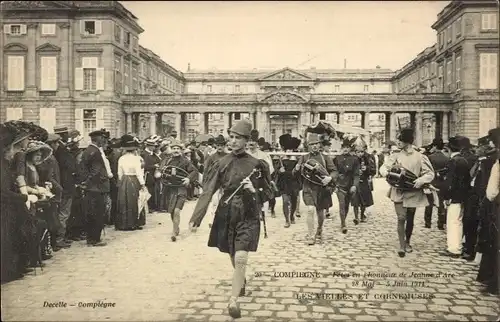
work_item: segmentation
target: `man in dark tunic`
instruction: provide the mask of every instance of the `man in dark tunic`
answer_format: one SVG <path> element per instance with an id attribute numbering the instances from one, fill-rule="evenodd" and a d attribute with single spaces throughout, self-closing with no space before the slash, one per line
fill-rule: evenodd
<path id="1" fill-rule="evenodd" d="M 171 239 L 174 243 L 175 242 L 180 233 L 180 215 L 187 197 L 187 187 L 193 182 L 198 179 L 198 171 L 191 162 L 183 155 L 182 150 L 183 148 L 181 142 L 173 139 L 171 146 L 172 154 L 170 158 L 163 160 L 160 165 L 161 170 L 168 166 L 171 170 L 172 168 L 171 176 L 165 178 L 163 196 L 167 214 L 170 214 L 173 224 L 173 229 Z M 186 172 L 188 176 L 181 179 L 179 179 L 182 170 Z"/>
<path id="2" fill-rule="evenodd" d="M 322 231 L 325 215 L 325 209 L 332 207 L 332 197 L 331 199 L 332 190 L 327 186 L 332 181 L 335 169 L 331 159 L 326 157 L 320 152 L 320 148 L 322 140 L 318 134 L 311 133 L 306 141 L 310 151 L 309 153 L 300 157 L 294 171 L 301 171 L 303 164 L 312 159 L 318 162 L 330 175 L 323 178 L 322 185 L 313 184 L 307 180 L 303 180 L 303 198 L 304 204 L 307 206 L 308 244 L 313 245 L 317 242 L 315 241 L 322 242 Z M 316 217 L 318 222 L 316 232 L 315 229 L 315 225 Z"/>
<path id="3" fill-rule="evenodd" d="M 446 166 L 450 158 L 443 153 L 444 143 L 442 139 L 438 138 L 439 139 L 434 139 L 431 145 L 430 153 L 428 157 L 434 169 L 435 173 L 435 177 L 431 184 L 438 189 L 443 189 L 444 178 L 445 176 Z M 437 221 L 437 225 L 439 230 L 444 230 L 444 226 L 446 223 L 446 215 L 442 196 L 440 196 L 438 201 L 439 205 L 437 213 L 438 217 Z M 425 228 L 431 228 L 432 214 L 434 207 L 433 193 L 428 195 L 430 205 L 425 208 Z"/>
<path id="4" fill-rule="evenodd" d="M 240 318 L 241 312 L 237 300 L 239 296 L 244 296 L 245 286 L 245 273 L 248 260 L 248 252 L 255 252 L 258 246 L 260 231 L 260 222 L 259 218 L 260 210 L 257 200 L 257 191 L 255 187 L 255 180 L 251 175 L 257 168 L 270 180 L 269 169 L 266 162 L 253 157 L 245 151 L 252 127 L 251 123 L 246 120 L 241 120 L 233 125 L 229 132 L 230 137 L 231 153 L 214 163 L 211 171 L 207 173 L 208 177 L 202 193 L 198 201 L 189 224 L 192 231 L 199 227 L 205 215 L 213 195 L 218 189 L 222 189 L 223 193 L 212 226 L 208 243 L 208 247 L 216 247 L 222 252 L 229 254 L 234 268 L 232 286 L 232 291 L 228 307 L 229 315 L 234 318 Z"/>
<path id="5" fill-rule="evenodd" d="M 366 152 L 367 146 L 362 143 L 355 146 L 355 151 L 359 161 L 359 183 L 356 189 L 352 202 L 355 218 L 354 223 L 358 225 L 359 215 L 358 211 L 360 211 L 360 216 L 361 222 L 366 222 L 366 217 L 365 213 L 366 209 L 374 204 L 372 192 L 373 189 L 372 178 L 377 172 L 375 159 L 373 155 Z"/>
<path id="6" fill-rule="evenodd" d="M 109 162 L 104 153 L 103 147 L 105 146 L 110 133 L 103 129 L 94 131 L 89 134 L 92 142 L 83 153 L 81 164 L 83 182 L 81 184 L 84 191 L 84 211 L 86 212 L 87 224 L 87 245 L 92 246 L 106 246 L 105 242 L 101 241 L 101 233 L 104 227 L 105 213 L 105 200 L 106 196 L 110 191 L 110 180 L 113 176 Z"/>
<path id="7" fill-rule="evenodd" d="M 154 151 L 157 141 L 158 136 L 152 136 L 144 141 L 145 147 L 143 153 L 140 154 L 144 161 L 144 167 L 146 187 L 152 196 L 154 195 L 155 182 L 154 175 L 155 170 L 158 168 L 160 159 L 155 155 Z M 148 201 L 148 206 L 150 211 L 154 211 L 158 210 L 158 205 L 155 201 L 155 198 L 151 197 Z"/>

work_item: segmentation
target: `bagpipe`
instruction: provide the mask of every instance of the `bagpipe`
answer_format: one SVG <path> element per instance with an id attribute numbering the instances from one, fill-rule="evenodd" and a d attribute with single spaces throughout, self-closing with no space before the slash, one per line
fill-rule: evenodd
<path id="1" fill-rule="evenodd" d="M 389 170 L 385 180 L 389 183 L 388 184 L 395 188 L 405 191 L 411 191 L 422 190 L 414 188 L 414 181 L 419 177 L 411 171 L 399 165 L 395 165 Z"/>
<path id="2" fill-rule="evenodd" d="M 189 173 L 185 170 L 179 167 L 171 165 L 166 165 L 162 167 L 155 170 L 155 177 L 160 179 L 165 186 L 176 187 L 180 187 L 184 186 L 183 180 L 189 177 Z M 190 182 L 193 186 L 201 188 L 202 186 L 198 180 L 193 180 L 195 181 Z"/>

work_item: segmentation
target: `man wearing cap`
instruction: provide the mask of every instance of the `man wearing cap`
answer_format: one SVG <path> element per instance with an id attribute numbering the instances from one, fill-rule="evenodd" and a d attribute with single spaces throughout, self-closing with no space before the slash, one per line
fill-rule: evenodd
<path id="1" fill-rule="evenodd" d="M 177 140 L 173 140 L 171 143 L 171 149 L 172 153 L 170 158 L 162 160 L 160 166 L 161 169 L 165 169 L 166 166 L 172 169 L 172 177 L 179 176 L 182 170 L 187 173 L 187 177 L 185 177 L 180 180 L 172 178 L 172 180 L 164 182 L 163 199 L 167 214 L 170 214 L 173 224 L 173 228 L 171 237 L 171 241 L 175 242 L 180 233 L 180 214 L 187 198 L 187 187 L 198 179 L 198 172 L 190 160 L 189 160 L 182 154 L 183 148 L 181 142 Z"/>
<path id="2" fill-rule="evenodd" d="M 261 207 L 258 203 L 257 198 L 256 179 L 252 175 L 255 169 L 261 170 L 261 175 L 270 180 L 270 173 L 267 163 L 252 156 L 246 152 L 245 148 L 251 134 L 252 124 L 246 119 L 235 123 L 229 132 L 231 149 L 231 153 L 215 162 L 207 175 L 206 181 L 203 192 L 198 201 L 189 223 L 192 231 L 199 227 L 206 213 L 213 195 L 221 188 L 223 192 L 212 226 L 208 243 L 208 247 L 216 247 L 222 252 L 229 254 L 234 269 L 233 274 L 231 297 L 228 305 L 229 315 L 234 318 L 242 317 L 237 298 L 245 295 L 245 275 L 249 252 L 255 252 L 258 247 L 260 232 L 260 216 Z"/>
<path id="3" fill-rule="evenodd" d="M 60 135 L 62 143 L 63 142 L 67 142 L 69 137 L 69 131 L 68 127 L 62 126 L 57 126 L 55 127 L 54 128 L 54 134 Z"/>
<path id="4" fill-rule="evenodd" d="M 341 230 L 343 234 L 347 234 L 346 219 L 350 206 L 352 200 L 359 191 L 360 177 L 360 172 L 361 168 L 358 156 L 352 154 L 352 145 L 356 139 L 343 138 L 341 146 L 341 154 L 333 158 L 333 164 L 332 177 L 335 185 L 335 189 L 339 204 L 339 214 L 341 221 Z M 353 221 L 356 226 L 359 222 L 359 219 L 357 215 Z M 363 171 L 367 171 L 366 167 Z"/>
<path id="5" fill-rule="evenodd" d="M 161 159 L 154 153 L 155 149 L 158 139 L 158 135 L 154 135 L 144 140 L 145 147 L 143 152 L 141 155 L 144 161 L 144 166 L 145 178 L 146 186 L 151 195 L 154 195 L 155 183 L 154 172 L 159 166 Z M 153 196 L 148 201 L 148 206 L 151 211 L 158 211 L 159 209 L 157 201 Z"/>
<path id="6" fill-rule="evenodd" d="M 72 243 L 64 237 L 66 237 L 66 224 L 70 215 L 71 207 L 71 199 L 75 184 L 72 180 L 72 187 L 67 187 L 67 182 L 63 182 L 63 179 L 66 180 L 67 171 L 76 171 L 76 164 L 72 169 L 68 161 L 71 156 L 64 146 L 61 143 L 61 137 L 57 134 L 49 134 L 46 143 L 53 149 L 53 154 L 40 165 L 40 175 L 42 180 L 51 182 L 56 197 L 57 203 L 53 210 L 58 221 L 58 231 L 52 234 L 56 237 L 55 239 L 54 252 L 61 248 L 68 248 Z"/>
<path id="7" fill-rule="evenodd" d="M 385 178 L 394 167 L 400 167 L 412 172 L 418 178 L 413 182 L 415 191 L 405 191 L 391 186 L 389 191 L 388 196 L 394 203 L 398 221 L 397 228 L 399 243 L 400 247 L 397 254 L 401 257 L 405 257 L 406 252 L 412 252 L 412 248 L 410 242 L 413 230 L 415 213 L 417 207 L 425 207 L 429 205 L 428 199 L 424 193 L 423 186 L 431 183 L 434 178 L 434 171 L 432 165 L 427 157 L 415 149 L 413 145 L 414 139 L 414 130 L 410 128 L 400 130 L 397 139 L 398 151 L 385 158 L 384 163 L 380 169 L 380 173 Z"/>
<path id="8" fill-rule="evenodd" d="M 303 201 L 307 208 L 307 219 L 308 233 L 307 238 L 308 245 L 313 245 L 317 242 L 322 242 L 322 231 L 324 220 L 325 210 L 332 206 L 331 190 L 327 186 L 333 179 L 334 166 L 332 160 L 324 156 L 320 150 L 322 139 L 318 134 L 310 133 L 307 139 L 307 145 L 309 148 L 309 153 L 300 157 L 293 173 L 301 171 L 303 164 L 312 159 L 322 165 L 330 175 L 322 179 L 322 186 L 312 183 L 307 180 L 303 180 Z M 317 227 L 315 232 L 315 223 L 317 217 Z"/>
<path id="9" fill-rule="evenodd" d="M 101 241 L 101 233 L 104 227 L 105 213 L 106 209 L 105 200 L 106 196 L 110 193 L 110 180 L 113 176 L 109 162 L 103 150 L 109 137 L 109 133 L 104 129 L 90 132 L 91 143 L 83 153 L 82 157 L 81 166 L 82 176 L 83 180 L 80 185 L 84 191 L 84 210 L 86 213 L 87 225 L 86 229 L 87 245 L 92 246 L 106 246 L 105 242 Z"/>
<path id="10" fill-rule="evenodd" d="M 441 191 L 443 187 L 444 180 L 447 169 L 446 167 L 449 161 L 449 157 L 443 153 L 444 143 L 441 138 L 435 138 L 431 144 L 428 157 L 432 165 L 435 172 L 435 177 L 431 184 Z M 439 230 L 444 230 L 444 226 L 446 223 L 446 216 L 444 207 L 443 198 L 438 193 L 439 199 L 438 203 L 439 205 L 437 212 L 438 219 L 437 220 L 437 226 Z M 429 204 L 425 209 L 425 228 L 431 228 L 432 214 L 434 207 L 434 194 L 428 194 Z"/>
<path id="11" fill-rule="evenodd" d="M 441 255 L 457 258 L 461 256 L 462 252 L 463 224 L 463 214 L 465 201 L 468 199 L 468 193 L 470 185 L 470 178 L 469 167 L 466 159 L 460 155 L 464 142 L 464 137 L 458 136 L 449 138 L 448 148 L 451 152 L 447 167 L 447 172 L 441 194 L 447 205 L 447 219 L 446 223 L 447 237 L 447 250 L 441 253 Z"/>

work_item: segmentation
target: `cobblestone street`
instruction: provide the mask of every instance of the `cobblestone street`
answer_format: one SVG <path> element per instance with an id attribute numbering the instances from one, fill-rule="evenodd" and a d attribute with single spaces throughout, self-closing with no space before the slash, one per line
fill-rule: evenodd
<path id="1" fill-rule="evenodd" d="M 496 321 L 500 311 L 497 297 L 480 294 L 481 286 L 476 282 L 477 264 L 439 256 L 437 252 L 445 247 L 446 234 L 435 227 L 435 217 L 432 229 L 423 229 L 423 208 L 417 211 L 413 242 L 413 252 L 404 258 L 397 257 L 395 217 L 391 202 L 385 196 L 387 188 L 385 181 L 376 178 L 375 206 L 366 223 L 354 227 L 352 209 L 349 215 L 347 235 L 342 235 L 335 202 L 332 219 L 325 221 L 323 244 L 311 246 L 305 244 L 306 226 L 304 214 L 290 229 L 284 229 L 280 198 L 276 206 L 277 218 L 267 217 L 268 239 L 262 237 L 258 252 L 250 254 L 248 274 L 247 296 L 241 298 L 242 321 L 351 320 L 364 321 L 424 321 L 439 320 L 462 321 Z M 187 223 L 196 202 L 189 202 L 182 214 L 181 239 L 175 243 L 170 242 L 171 221 L 166 215 L 157 213 L 150 215 L 144 231 L 119 232 L 107 227 L 105 238 L 110 244 L 102 248 L 87 248 L 84 242 L 75 242 L 71 248 L 57 253 L 42 271 L 2 286 L 2 321 L 19 320 L 69 321 L 96 320 L 230 321 L 226 308 L 231 286 L 232 269 L 228 256 L 206 246 L 211 218 L 206 218 L 196 234 L 187 234 Z M 421 294 L 409 299 L 387 298 L 389 292 Z M 116 304 L 108 307 L 81 307 L 80 303 L 99 302 Z M 67 307 L 44 307 L 44 302 L 66 303 Z M 395 273 L 396 277 L 365 276 L 365 274 Z M 413 273 L 435 273 L 435 277 L 409 276 Z M 306 272 L 303 277 L 290 278 L 289 272 Z M 323 293 L 322 298 L 313 298 L 312 293 Z"/>

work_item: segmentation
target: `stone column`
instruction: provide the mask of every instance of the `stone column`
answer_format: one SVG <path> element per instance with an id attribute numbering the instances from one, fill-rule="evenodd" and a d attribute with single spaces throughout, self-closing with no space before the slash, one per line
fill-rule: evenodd
<path id="1" fill-rule="evenodd" d="M 391 113 L 386 112 L 384 113 L 385 119 L 384 117 L 385 123 L 385 139 L 384 137 L 385 142 L 391 140 Z"/>
<path id="2" fill-rule="evenodd" d="M 223 115 L 224 133 L 223 135 L 227 136 L 227 131 L 231 126 L 231 113 L 229 112 L 224 112 Z"/>
<path id="3" fill-rule="evenodd" d="M 301 129 L 301 136 L 304 132 L 306 127 L 307 128 L 311 123 L 311 112 L 308 111 L 303 113 L 303 125 Z"/>
<path id="4" fill-rule="evenodd" d="M 182 116 L 181 112 L 175 112 L 175 130 L 177 133 L 177 138 L 180 139 L 181 139 L 182 135 L 181 134 L 182 128 L 181 130 Z"/>
<path id="5" fill-rule="evenodd" d="M 390 117 L 390 139 L 391 141 L 395 141 L 396 139 L 398 128 L 397 117 L 397 113 L 395 112 L 391 112 Z"/>
<path id="6" fill-rule="evenodd" d="M 308 123 L 307 125 L 313 124 L 318 121 L 319 117 L 319 113 L 315 113 L 311 112 L 309 116 Z"/>
<path id="7" fill-rule="evenodd" d="M 132 133 L 135 131 L 132 128 L 132 113 L 127 112 L 126 115 L 126 133 Z"/>
<path id="8" fill-rule="evenodd" d="M 442 112 L 442 122 L 441 120 L 442 126 L 442 138 L 444 142 L 448 141 L 449 137 L 449 117 L 448 112 Z"/>
<path id="9" fill-rule="evenodd" d="M 205 134 L 206 132 L 206 112 L 200 112 L 199 115 L 200 115 L 199 130 L 199 134 Z"/>
<path id="10" fill-rule="evenodd" d="M 422 112 L 416 112 L 415 115 L 415 140 L 414 145 L 418 146 L 416 147 L 420 147 L 422 146 L 423 134 L 423 117 Z"/>
<path id="11" fill-rule="evenodd" d="M 344 120 L 345 112 L 341 111 L 343 112 L 338 112 L 337 115 L 337 120 L 338 124 L 342 125 L 343 123 L 344 125 Z"/>
<path id="12" fill-rule="evenodd" d="M 150 135 L 156 135 L 157 133 L 156 125 L 157 121 L 157 114 L 155 112 L 151 112 L 150 115 Z"/>
<path id="13" fill-rule="evenodd" d="M 264 113 L 262 112 L 260 107 L 258 107 L 255 113 L 255 117 L 256 123 L 254 128 L 259 131 L 259 135 L 261 135 L 263 134 L 263 130 L 265 126 L 266 125 L 262 123 L 263 121 L 263 115 Z"/>
<path id="14" fill-rule="evenodd" d="M 361 112 L 363 124 L 362 125 L 363 127 L 366 131 L 370 131 L 370 112 Z M 370 146 L 371 144 L 371 137 L 369 133 L 365 138 L 367 145 Z"/>

